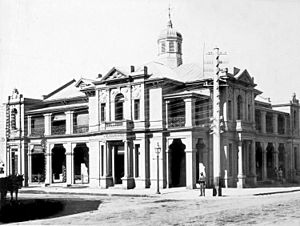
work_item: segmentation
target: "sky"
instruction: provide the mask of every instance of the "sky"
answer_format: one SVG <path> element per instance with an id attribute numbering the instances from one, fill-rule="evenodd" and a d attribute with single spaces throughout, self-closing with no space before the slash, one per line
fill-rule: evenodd
<path id="1" fill-rule="evenodd" d="M 171 6 L 171 16 L 174 28 L 183 34 L 183 63 L 202 63 L 203 52 L 211 51 L 213 47 L 219 47 L 221 51 L 226 51 L 229 64 L 242 69 L 247 69 L 257 85 L 257 89 L 263 91 L 262 96 L 271 98 L 272 103 L 286 103 L 290 101 L 294 92 L 300 97 L 300 76 L 299 72 L 300 58 L 300 0 L 230 0 L 224 1 L 208 0 L 65 0 L 0 0 L 0 102 L 6 102 L 14 87 L 18 89 L 20 93 L 29 98 L 40 98 L 73 79 L 88 78 L 96 78 L 98 74 L 106 74 L 113 66 L 122 66 L 139 65 L 154 60 L 157 55 L 157 39 L 160 31 L 166 27 L 168 19 L 168 7 Z"/>

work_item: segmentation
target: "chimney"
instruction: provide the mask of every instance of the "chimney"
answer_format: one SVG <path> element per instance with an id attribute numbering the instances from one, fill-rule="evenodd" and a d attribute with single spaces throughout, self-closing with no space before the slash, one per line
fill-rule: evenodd
<path id="1" fill-rule="evenodd" d="M 98 78 L 102 78 L 102 74 L 98 74 Z"/>
<path id="2" fill-rule="evenodd" d="M 135 71 L 135 68 L 132 64 L 130 67 L 130 71 L 131 73 Z"/>
<path id="3" fill-rule="evenodd" d="M 148 75 L 148 70 L 147 66 L 144 66 L 144 75 Z"/>

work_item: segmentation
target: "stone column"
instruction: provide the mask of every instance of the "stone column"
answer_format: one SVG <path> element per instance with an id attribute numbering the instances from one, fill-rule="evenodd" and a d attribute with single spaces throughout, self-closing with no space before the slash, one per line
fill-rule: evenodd
<path id="1" fill-rule="evenodd" d="M 166 167 L 167 173 L 166 171 L 167 177 L 166 176 L 167 184 L 167 188 L 169 188 L 172 183 L 171 170 L 172 172 L 171 168 L 171 166 L 170 162 L 172 161 L 171 157 L 172 159 L 172 154 L 170 149 L 169 148 L 170 144 L 172 144 L 173 140 L 174 139 L 169 139 L 168 142 L 168 146 L 166 148 Z"/>
<path id="2" fill-rule="evenodd" d="M 27 136 L 30 136 L 31 134 L 31 123 L 32 125 L 31 120 L 32 116 L 27 116 L 27 120 L 28 126 L 27 127 L 28 131 L 27 132 Z"/>
<path id="3" fill-rule="evenodd" d="M 113 184 L 115 184 L 115 157 L 116 149 L 114 144 L 111 148 L 112 163 L 112 172 Z"/>
<path id="4" fill-rule="evenodd" d="M 250 168 L 250 172 L 251 182 L 253 186 L 256 186 L 257 182 L 256 171 L 256 147 L 255 140 L 252 140 L 251 145 L 251 151 L 250 149 L 251 155 L 250 153 L 251 158 L 250 163 L 251 167 Z"/>
<path id="5" fill-rule="evenodd" d="M 266 133 L 266 112 L 262 111 L 261 112 L 261 131 L 262 133 Z"/>
<path id="6" fill-rule="evenodd" d="M 168 128 L 169 116 L 169 109 L 168 111 L 170 101 L 168 100 L 166 100 L 165 103 L 165 117 L 166 123 L 165 121 L 166 128 Z"/>
<path id="7" fill-rule="evenodd" d="M 195 100 L 192 98 L 186 98 L 188 99 L 184 99 L 185 103 L 185 127 L 191 127 L 195 125 Z"/>
<path id="8" fill-rule="evenodd" d="M 111 177 L 112 175 L 112 152 L 111 154 L 112 150 L 112 146 L 108 143 L 107 142 L 106 153 L 107 153 L 106 156 L 106 175 L 107 177 Z"/>
<path id="9" fill-rule="evenodd" d="M 238 178 L 237 187 L 240 188 L 244 188 L 245 184 L 245 178 L 243 170 L 243 142 L 241 138 L 241 134 L 239 132 L 238 152 Z"/>
<path id="10" fill-rule="evenodd" d="M 71 111 L 67 111 L 66 113 L 65 111 L 66 117 L 66 134 L 73 134 L 74 123 L 73 122 L 73 113 L 75 112 Z"/>
<path id="11" fill-rule="evenodd" d="M 190 189 L 194 189 L 196 186 L 196 149 L 187 149 L 185 150 L 186 156 L 186 188 Z"/>
<path id="12" fill-rule="evenodd" d="M 111 91 L 109 90 L 107 90 L 106 106 L 106 120 L 104 121 L 110 121 L 115 119 L 113 117 L 113 119 L 111 118 L 112 116 L 111 110 L 112 112 L 111 105 Z M 113 103 L 112 103 L 113 105 L 115 104 Z"/>
<path id="13" fill-rule="evenodd" d="M 134 186 L 134 181 L 131 174 L 131 170 L 132 160 L 131 156 L 132 152 L 132 147 L 131 142 L 130 142 L 127 140 L 126 140 L 122 142 L 124 142 L 124 176 L 122 179 L 122 184 L 123 188 L 128 189 L 133 188 Z"/>
<path id="14" fill-rule="evenodd" d="M 45 180 L 45 186 L 46 186 L 50 185 L 53 181 L 52 174 L 52 148 L 55 146 L 52 144 L 46 144 L 46 151 L 45 155 L 46 161 L 46 165 L 45 169 L 46 167 Z"/>
<path id="15" fill-rule="evenodd" d="M 34 145 L 29 145 L 29 146 L 28 150 L 29 149 L 27 154 L 28 156 L 28 182 L 31 183 L 32 183 L 32 151 L 34 147 Z"/>
<path id="16" fill-rule="evenodd" d="M 266 150 L 268 145 L 269 144 L 265 142 L 261 142 L 262 148 L 262 179 L 263 181 L 267 179 L 267 150 Z"/>
<path id="17" fill-rule="evenodd" d="M 74 184 L 74 172 L 73 153 L 73 148 L 71 143 L 66 143 L 62 145 L 65 148 L 66 152 L 65 151 L 66 159 L 66 186 L 72 186 L 70 185 Z"/>
<path id="18" fill-rule="evenodd" d="M 45 131 L 44 133 L 47 137 L 47 135 L 51 135 L 51 127 L 52 121 L 51 117 L 52 113 L 46 113 L 48 114 L 44 114 L 44 121 Z"/>
<path id="19" fill-rule="evenodd" d="M 277 113 L 273 113 L 272 124 L 273 122 L 273 133 L 277 135 L 278 133 L 278 114 Z"/>
<path id="20" fill-rule="evenodd" d="M 110 157 L 109 150 L 110 149 L 109 146 L 108 142 L 104 142 L 103 159 L 102 161 L 101 159 L 101 163 L 103 163 L 103 176 L 100 177 L 100 187 L 105 188 L 107 188 L 113 185 L 113 183 L 111 175 L 111 165 L 109 161 Z"/>
<path id="21" fill-rule="evenodd" d="M 224 144 L 224 151 L 225 163 L 224 178 L 225 183 L 225 187 L 228 188 L 228 180 L 229 174 L 228 176 L 229 170 L 229 157 L 228 148 L 228 144 Z"/>

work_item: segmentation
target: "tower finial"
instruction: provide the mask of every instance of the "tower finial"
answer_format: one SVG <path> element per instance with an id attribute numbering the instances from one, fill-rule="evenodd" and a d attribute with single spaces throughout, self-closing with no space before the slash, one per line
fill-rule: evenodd
<path id="1" fill-rule="evenodd" d="M 171 14 L 171 7 L 169 2 L 168 13 L 169 18 L 168 25 L 167 26 L 171 28 L 172 28 Z"/>

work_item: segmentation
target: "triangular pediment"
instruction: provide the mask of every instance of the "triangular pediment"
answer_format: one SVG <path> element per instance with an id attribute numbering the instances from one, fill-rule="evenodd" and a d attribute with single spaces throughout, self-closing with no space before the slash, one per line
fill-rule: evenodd
<path id="1" fill-rule="evenodd" d="M 254 85 L 253 79 L 252 78 L 248 72 L 249 71 L 245 70 L 240 74 L 238 75 L 237 80 L 240 81 L 241 81 L 248 84 Z"/>
<path id="2" fill-rule="evenodd" d="M 109 81 L 123 79 L 128 78 L 128 77 L 125 73 L 118 69 L 114 67 L 115 68 L 113 68 L 103 77 L 102 81 Z"/>
<path id="3" fill-rule="evenodd" d="M 48 101 L 53 100 L 62 99 L 66 99 L 76 97 L 83 96 L 85 95 L 81 92 L 79 87 L 76 87 L 76 83 L 75 79 L 74 79 L 69 82 L 55 90 L 49 94 L 42 97 L 44 97 L 43 99 Z"/>

